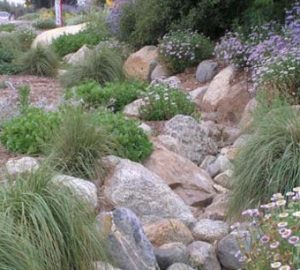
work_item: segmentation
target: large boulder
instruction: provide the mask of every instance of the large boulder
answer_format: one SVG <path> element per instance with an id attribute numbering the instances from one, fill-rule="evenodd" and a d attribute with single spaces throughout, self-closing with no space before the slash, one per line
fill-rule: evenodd
<path id="1" fill-rule="evenodd" d="M 190 243 L 194 240 L 191 232 L 187 226 L 179 220 L 175 219 L 164 219 L 151 224 L 149 224 L 144 226 L 145 233 L 151 242 L 154 246 L 158 247 L 162 245 L 174 242 L 179 242 L 185 244 L 185 245 Z"/>
<path id="2" fill-rule="evenodd" d="M 221 239 L 226 236 L 229 232 L 229 228 L 228 224 L 222 221 L 206 219 L 202 219 L 198 220 L 194 227 L 193 226 L 192 232 L 195 239 L 196 240 L 204 241 L 212 243 Z"/>
<path id="3" fill-rule="evenodd" d="M 216 111 L 218 105 L 221 100 L 225 98 L 229 94 L 230 90 L 230 84 L 235 72 L 234 73 L 235 70 L 233 66 L 228 66 L 215 76 L 213 80 L 210 84 L 203 98 L 203 109 L 206 111 Z"/>
<path id="4" fill-rule="evenodd" d="M 168 150 L 156 141 L 154 141 L 155 149 L 144 165 L 150 170 L 160 176 L 170 187 L 177 194 L 183 199 L 185 203 L 191 206 L 207 206 L 212 200 L 215 193 L 213 186 L 213 182 L 208 173 L 203 170 L 187 159 L 173 152 Z"/>
<path id="5" fill-rule="evenodd" d="M 104 193 L 107 200 L 114 205 L 117 206 L 127 207 L 136 213 L 143 223 L 153 222 L 165 218 L 176 218 L 188 223 L 194 222 L 194 218 L 188 207 L 178 195 L 173 192 L 165 182 L 157 175 L 138 163 L 112 156 L 108 156 L 105 160 L 108 167 L 111 168 L 111 172 L 105 180 L 104 189 Z"/>
<path id="6" fill-rule="evenodd" d="M 211 80 L 217 73 L 218 67 L 218 63 L 214 61 L 210 60 L 204 60 L 199 64 L 197 68 L 196 75 L 197 80 L 201 82 L 202 83 L 204 83 Z"/>
<path id="7" fill-rule="evenodd" d="M 31 173 L 35 171 L 39 168 L 39 164 L 37 160 L 35 158 L 29 157 L 28 157 L 17 158 L 19 159 L 12 158 L 10 159 L 6 162 L 5 167 L 8 174 L 12 175 L 16 175 L 24 173 Z"/>
<path id="8" fill-rule="evenodd" d="M 154 46 L 146 46 L 144 47 L 138 51 L 130 55 L 124 64 L 124 69 L 125 73 L 129 78 L 141 80 L 146 81 L 150 81 L 151 74 L 158 62 L 158 48 Z"/>
<path id="9" fill-rule="evenodd" d="M 230 234 L 226 236 L 218 243 L 217 250 L 217 254 L 222 266 L 229 270 L 237 270 L 242 268 L 243 264 L 236 255 L 241 248 L 242 245 L 245 250 L 245 251 L 249 252 L 251 248 L 251 236 L 249 232 L 247 231 L 241 231 L 237 232 L 233 232 Z"/>
<path id="10" fill-rule="evenodd" d="M 201 163 L 207 155 L 212 155 L 216 154 L 218 149 L 216 144 L 209 136 L 209 130 L 196 121 L 193 117 L 189 116 L 181 115 L 177 115 L 166 122 L 164 127 L 163 134 L 168 135 L 178 140 L 179 154 L 189 159 L 197 164 L 201 164 Z"/>
<path id="11" fill-rule="evenodd" d="M 68 64 L 75 65 L 81 63 L 91 51 L 85 44 L 83 47 L 82 47 L 76 52 L 72 54 L 65 56 L 64 59 Z"/>
<path id="12" fill-rule="evenodd" d="M 187 263 L 189 262 L 189 258 L 186 246 L 183 244 L 179 242 L 175 242 L 171 243 L 165 244 L 154 250 L 157 261 L 159 266 L 161 270 L 165 270 L 170 266 L 175 263 Z"/>
<path id="13" fill-rule="evenodd" d="M 36 37 L 32 44 L 33 49 L 34 48 L 38 45 L 40 45 L 47 46 L 52 44 L 53 40 L 54 40 L 63 35 L 68 34 L 77 34 L 77 33 L 82 31 L 86 28 L 86 24 L 78 24 L 80 25 L 75 25 L 62 27 L 53 29 L 46 31 L 43 32 Z"/>
<path id="14" fill-rule="evenodd" d="M 159 269 L 156 260 L 152 245 L 145 235 L 142 227 L 138 218 L 131 210 L 124 208 L 116 208 L 113 212 L 100 214 L 97 219 L 98 221 L 99 229 L 106 238 L 107 248 L 116 265 L 123 270 L 155 270 Z"/>
<path id="15" fill-rule="evenodd" d="M 188 250 L 190 257 L 190 261 L 192 265 L 192 266 L 205 270 L 221 270 L 221 267 L 216 256 L 215 249 L 211 244 L 205 242 L 199 241 L 197 241 L 192 243 L 188 246 Z"/>
<path id="16" fill-rule="evenodd" d="M 89 181 L 74 177 L 65 175 L 56 175 L 52 180 L 54 181 L 53 182 L 59 185 L 63 185 L 69 188 L 74 194 L 75 195 L 89 203 L 91 207 L 96 208 L 98 199 L 97 192 L 97 188 L 95 184 Z"/>

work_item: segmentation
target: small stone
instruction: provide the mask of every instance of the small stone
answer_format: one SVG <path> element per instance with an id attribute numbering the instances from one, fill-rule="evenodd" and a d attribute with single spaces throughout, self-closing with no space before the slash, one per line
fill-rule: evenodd
<path id="1" fill-rule="evenodd" d="M 229 228 L 228 224 L 222 221 L 218 221 L 207 219 L 199 219 L 192 230 L 193 235 L 195 239 L 195 240 L 199 240 L 208 242 L 212 243 L 221 239 L 226 236 L 229 232 Z"/>
<path id="2" fill-rule="evenodd" d="M 216 256 L 215 250 L 213 246 L 210 244 L 205 242 L 199 241 L 195 241 L 197 242 L 194 242 L 188 246 L 188 253 L 189 251 L 191 265 L 196 268 L 199 267 L 204 270 L 221 270 L 221 267 Z"/>
<path id="3" fill-rule="evenodd" d="M 166 270 L 196 270 L 188 265 L 181 263 L 176 263 L 172 265 Z"/>
<path id="4" fill-rule="evenodd" d="M 208 166 L 207 170 L 211 177 L 215 177 L 216 175 L 229 169 L 232 169 L 233 167 L 232 163 L 223 155 L 219 155 L 215 161 Z"/>
<path id="5" fill-rule="evenodd" d="M 203 218 L 207 218 L 217 220 L 225 220 L 228 210 L 228 194 L 224 193 L 226 194 L 220 194 L 216 196 L 215 197 L 212 203 L 212 204 L 205 208 L 205 211 L 203 215 L 202 216 Z"/>
<path id="6" fill-rule="evenodd" d="M 214 61 L 210 60 L 205 60 L 200 63 L 197 68 L 196 75 L 197 80 L 201 82 L 202 83 L 204 83 L 211 80 L 217 73 L 218 67 L 218 63 Z"/>
<path id="7" fill-rule="evenodd" d="M 140 108 L 145 105 L 145 101 L 142 99 L 138 99 L 125 106 L 123 112 L 126 116 L 139 118 L 140 116 Z"/>
<path id="8" fill-rule="evenodd" d="M 154 133 L 153 132 L 152 128 L 148 125 L 144 123 L 141 123 L 139 126 L 139 128 L 143 130 L 146 135 L 150 136 Z"/>
<path id="9" fill-rule="evenodd" d="M 113 266 L 107 263 L 101 262 L 96 262 L 95 265 L 95 270 L 121 270 L 121 269 L 113 267 Z"/>
<path id="10" fill-rule="evenodd" d="M 165 270 L 166 269 L 170 266 L 175 263 L 188 263 L 189 259 L 187 249 L 185 245 L 179 242 L 173 242 L 175 243 L 171 243 L 165 244 L 154 250 L 155 251 L 155 255 L 159 266 L 161 270 Z"/>
<path id="11" fill-rule="evenodd" d="M 163 79 L 169 76 L 169 72 L 165 66 L 159 63 L 158 63 L 154 69 L 151 74 L 151 81 L 159 79 Z"/>
<path id="12" fill-rule="evenodd" d="M 175 242 L 179 242 L 185 244 L 185 245 L 190 243 L 194 240 L 191 232 L 187 226 L 179 220 L 175 219 L 164 219 L 151 224 L 149 224 L 144 226 L 145 233 L 153 245 L 158 247 L 164 244 Z"/>
<path id="13" fill-rule="evenodd" d="M 5 166 L 8 174 L 12 175 L 16 175 L 24 173 L 30 173 L 35 171 L 39 168 L 39 164 L 37 160 L 35 158 L 29 157 L 21 157 L 23 158 L 15 159 L 9 159 L 6 164 Z"/>
<path id="14" fill-rule="evenodd" d="M 207 171 L 208 170 L 208 166 L 213 163 L 216 159 L 216 157 L 211 155 L 207 155 L 203 160 L 200 166 L 200 168 L 201 168 Z"/>
<path id="15" fill-rule="evenodd" d="M 217 175 L 213 180 L 214 180 L 214 182 L 218 184 L 227 189 L 231 189 L 233 184 L 232 182 L 233 170 L 231 170 L 229 169 L 222 173 Z"/>

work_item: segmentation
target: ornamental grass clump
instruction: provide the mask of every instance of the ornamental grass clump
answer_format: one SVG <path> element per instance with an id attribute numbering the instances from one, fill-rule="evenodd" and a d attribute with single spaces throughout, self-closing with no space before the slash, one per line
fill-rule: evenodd
<path id="1" fill-rule="evenodd" d="M 142 119 L 150 121 L 165 120 L 169 120 L 174 116 L 178 114 L 188 115 L 192 115 L 195 111 L 195 105 L 190 99 L 188 95 L 183 92 L 179 89 L 169 88 L 169 87 L 158 85 L 160 86 L 151 86 L 145 94 L 143 99 L 145 103 L 140 109 L 140 114 Z"/>
<path id="2" fill-rule="evenodd" d="M 274 102 L 270 107 L 266 106 L 269 102 L 265 100 L 256 111 L 253 126 L 254 131 L 247 141 L 245 146 L 241 148 L 235 161 L 234 172 L 234 187 L 230 202 L 230 214 L 234 216 L 243 209 L 255 206 L 261 202 L 263 202 L 274 193 L 279 192 L 286 192 L 300 184 L 300 122 L 299 111 L 292 107 L 286 104 L 280 104 L 280 102 Z"/>
<path id="3" fill-rule="evenodd" d="M 36 172 L 10 177 L 5 185 L 1 185 L 0 190 L 0 235 L 1 239 L 0 252 L 0 268 L 22 270 L 26 269 L 39 270 L 57 270 L 76 269 L 78 270 L 95 269 L 94 262 L 106 259 L 105 247 L 101 235 L 97 229 L 95 222 L 96 215 L 87 203 L 79 198 L 74 197 L 73 192 L 63 185 L 58 185 L 52 182 L 53 175 L 50 169 L 43 167 Z"/>
<path id="4" fill-rule="evenodd" d="M 289 270 L 299 269 L 300 265 L 300 260 L 299 256 L 300 248 L 300 200 L 300 187 L 295 187 L 293 190 L 285 193 L 276 193 L 272 195 L 270 202 L 260 205 L 259 208 L 246 210 L 241 213 L 249 222 L 246 229 L 244 226 L 243 230 L 247 229 L 250 233 L 252 239 L 250 249 L 245 250 L 245 244 L 243 247 L 239 242 L 240 249 L 235 255 L 244 265 L 242 269 L 249 270 L 263 269 L 266 270 L 272 269 Z M 240 224 L 239 223 L 232 225 L 233 233 L 238 233 Z"/>
<path id="5" fill-rule="evenodd" d="M 199 64 L 203 60 L 208 58 L 212 55 L 213 49 L 212 43 L 209 38 L 206 37 L 202 34 L 189 30 L 182 31 L 181 29 L 176 31 L 172 31 L 165 35 L 161 40 L 159 44 L 159 52 L 162 59 L 167 65 L 171 72 L 176 73 L 184 71 L 188 67 Z"/>

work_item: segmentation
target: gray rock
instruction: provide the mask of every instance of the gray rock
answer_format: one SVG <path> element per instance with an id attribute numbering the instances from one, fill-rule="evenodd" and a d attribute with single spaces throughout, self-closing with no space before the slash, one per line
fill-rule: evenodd
<path id="1" fill-rule="evenodd" d="M 158 63 L 154 69 L 151 74 L 151 81 L 158 79 L 160 79 L 165 78 L 169 76 L 169 73 L 166 67 L 159 63 Z"/>
<path id="2" fill-rule="evenodd" d="M 121 270 L 121 269 L 113 267 L 113 266 L 107 263 L 101 262 L 96 262 L 95 265 L 95 270 Z"/>
<path id="3" fill-rule="evenodd" d="M 125 106 L 123 113 L 127 116 L 131 117 L 135 117 L 139 118 L 140 117 L 140 113 L 139 111 L 141 107 L 145 105 L 145 101 L 142 99 L 138 99 Z"/>
<path id="4" fill-rule="evenodd" d="M 203 160 L 201 164 L 200 163 L 200 168 L 201 168 L 207 171 L 208 170 L 208 166 L 213 163 L 216 159 L 216 157 L 211 155 L 207 155 Z"/>
<path id="5" fill-rule="evenodd" d="M 214 182 L 220 185 L 225 188 L 230 189 L 231 189 L 233 184 L 232 181 L 233 171 L 231 170 L 226 170 L 226 171 L 218 175 L 214 178 Z"/>
<path id="6" fill-rule="evenodd" d="M 199 241 L 195 241 L 197 242 L 194 242 L 188 246 L 188 253 L 189 251 L 191 265 L 196 268 L 199 267 L 204 270 L 221 270 L 221 267 L 216 256 L 215 250 L 213 246 L 210 244 L 205 242 Z"/>
<path id="7" fill-rule="evenodd" d="M 196 103 L 197 105 L 201 107 L 203 97 L 207 90 L 208 86 L 204 85 L 206 86 L 199 87 L 189 92 L 189 95 L 192 101 Z"/>
<path id="8" fill-rule="evenodd" d="M 72 54 L 65 56 L 64 60 L 69 64 L 74 65 L 81 63 L 91 51 L 85 44 L 83 47 L 82 47 L 76 52 Z"/>
<path id="9" fill-rule="evenodd" d="M 163 134 L 168 135 L 178 140 L 181 155 L 189 159 L 197 164 L 201 164 L 201 163 L 207 155 L 213 155 L 217 153 L 217 146 L 215 142 L 208 136 L 208 132 L 207 128 L 202 127 L 193 117 L 181 115 L 177 115 L 170 120 L 165 123 Z"/>
<path id="10" fill-rule="evenodd" d="M 197 68 L 196 75 L 197 80 L 201 82 L 202 83 L 204 83 L 211 80 L 217 74 L 218 68 L 218 63 L 214 61 L 210 60 L 205 60 L 200 63 Z"/>
<path id="11" fill-rule="evenodd" d="M 236 257 L 237 252 L 240 250 L 241 245 L 244 245 L 243 246 L 246 251 L 250 251 L 251 245 L 251 237 L 249 232 L 247 231 L 238 231 L 240 232 L 235 232 L 230 234 L 225 237 L 218 243 L 217 248 L 217 254 L 221 264 L 227 269 L 230 270 L 237 270 L 241 268 L 242 268 L 243 264 L 240 262 L 238 257 Z"/>
<path id="12" fill-rule="evenodd" d="M 203 215 L 202 216 L 203 218 L 207 218 L 217 220 L 225 220 L 228 210 L 228 194 L 220 194 L 216 196 L 213 201 L 212 204 L 205 208 L 205 211 Z"/>
<path id="13" fill-rule="evenodd" d="M 6 168 L 7 173 L 11 175 L 16 175 L 24 173 L 28 173 L 36 171 L 39 167 L 39 163 L 38 162 L 35 158 L 29 157 L 24 157 L 17 159 L 13 159 L 13 158 L 8 160 L 5 166 Z"/>
<path id="14" fill-rule="evenodd" d="M 150 136 L 154 133 L 153 132 L 152 128 L 148 125 L 144 123 L 141 123 L 139 126 L 139 128 L 143 130 L 146 135 Z"/>
<path id="15" fill-rule="evenodd" d="M 74 177 L 65 175 L 56 175 L 52 180 L 53 182 L 58 184 L 59 185 L 63 185 L 70 188 L 70 190 L 74 192 L 74 196 L 75 195 L 87 201 L 91 206 L 91 207 L 96 208 L 98 199 L 97 192 L 97 188 L 95 184 L 90 181 L 89 181 Z"/>
<path id="16" fill-rule="evenodd" d="M 188 265 L 181 263 L 176 263 L 172 265 L 166 270 L 196 270 Z"/>
<path id="17" fill-rule="evenodd" d="M 240 136 L 240 138 L 239 136 L 235 142 L 234 141 L 233 147 L 240 148 L 246 145 L 248 140 L 250 139 L 252 135 L 248 134 L 244 134 Z"/>
<path id="18" fill-rule="evenodd" d="M 157 138 L 167 149 L 174 152 L 178 154 L 180 154 L 180 148 L 179 141 L 175 138 L 172 137 L 168 135 L 162 135 L 164 134 L 160 135 Z"/>
<path id="19" fill-rule="evenodd" d="M 155 86 L 156 85 L 164 85 L 168 87 L 176 89 L 180 89 L 181 87 L 181 82 L 179 78 L 175 76 L 171 76 L 173 77 L 165 78 L 167 79 L 161 78 L 156 79 L 151 82 L 151 85 Z"/>
<path id="20" fill-rule="evenodd" d="M 124 270 L 155 270 L 159 269 L 157 264 L 152 245 L 145 235 L 142 227 L 138 218 L 131 210 L 124 208 L 117 208 L 110 214 L 111 222 L 109 223 L 110 227 L 105 229 L 108 231 L 106 240 L 108 251 L 117 266 Z M 103 215 L 98 218 L 99 229 L 103 231 L 103 227 L 107 226 L 106 219 L 108 217 Z"/>
<path id="21" fill-rule="evenodd" d="M 197 222 L 192 230 L 193 235 L 195 239 L 195 240 L 199 240 L 208 242 L 212 243 L 223 238 L 224 237 L 229 233 L 229 228 L 228 224 L 222 221 L 218 221 L 207 219 L 202 219 L 198 221 Z"/>
<path id="22" fill-rule="evenodd" d="M 208 166 L 207 170 L 211 177 L 215 177 L 218 174 L 225 171 L 233 168 L 233 166 L 232 164 L 227 157 L 223 155 L 219 155 L 215 161 Z"/>
<path id="23" fill-rule="evenodd" d="M 188 263 L 189 259 L 189 258 L 186 246 L 184 244 L 177 242 L 173 243 L 171 243 L 163 245 L 158 248 L 154 250 L 158 264 L 161 270 L 165 270 L 170 266 L 175 263 Z"/>
<path id="24" fill-rule="evenodd" d="M 136 213 L 143 223 L 150 223 L 165 218 L 177 218 L 189 224 L 189 223 L 194 221 L 194 217 L 188 207 L 177 194 L 175 194 L 163 180 L 157 175 L 153 173 L 140 164 L 124 159 L 112 156 L 110 156 L 105 159 L 106 164 L 111 168 L 111 172 L 105 181 L 104 188 L 105 197 L 114 205 L 118 206 L 127 207 Z"/>

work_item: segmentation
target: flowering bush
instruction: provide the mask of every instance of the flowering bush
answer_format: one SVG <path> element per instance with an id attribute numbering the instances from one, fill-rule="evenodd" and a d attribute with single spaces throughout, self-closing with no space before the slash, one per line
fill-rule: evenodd
<path id="1" fill-rule="evenodd" d="M 190 115 L 195 112 L 195 104 L 190 101 L 187 95 L 178 89 L 174 89 L 163 86 L 152 86 L 146 94 L 144 99 L 145 105 L 140 108 L 141 117 L 146 120 L 154 121 L 157 120 L 167 120 L 178 114 Z"/>
<path id="2" fill-rule="evenodd" d="M 287 192 L 284 197 L 281 193 L 274 194 L 271 199 L 271 202 L 260 206 L 260 209 L 249 209 L 242 212 L 242 215 L 250 219 L 251 223 L 247 226 L 252 236 L 252 248 L 249 250 L 245 250 L 242 246 L 240 251 L 236 255 L 240 261 L 245 263 L 245 267 L 243 269 L 251 270 L 258 269 L 273 269 L 286 270 L 299 269 L 300 265 L 299 250 L 300 252 L 300 225 L 299 221 L 300 217 L 300 187 L 295 187 L 292 192 Z M 235 224 L 232 228 L 235 230 L 239 228 L 239 224 Z"/>
<path id="3" fill-rule="evenodd" d="M 161 57 L 166 63 L 171 71 L 175 73 L 184 71 L 184 69 L 190 66 L 198 64 L 200 61 L 205 59 L 212 55 L 213 49 L 211 41 L 203 35 L 196 32 L 190 31 L 183 31 L 179 30 L 177 31 L 172 31 L 165 35 L 160 42 L 159 47 L 159 52 Z"/>
<path id="4" fill-rule="evenodd" d="M 273 95 L 278 95 L 283 97 L 291 104 L 300 104 L 300 59 L 293 53 L 285 55 L 276 57 L 270 63 L 266 63 L 264 67 L 259 69 L 260 75 L 256 83 L 261 88 L 266 90 Z"/>

